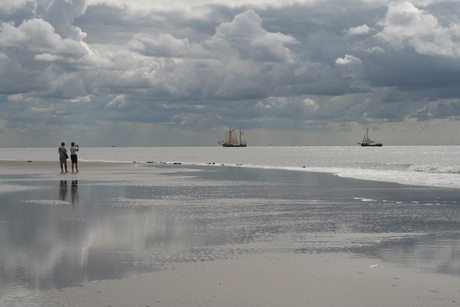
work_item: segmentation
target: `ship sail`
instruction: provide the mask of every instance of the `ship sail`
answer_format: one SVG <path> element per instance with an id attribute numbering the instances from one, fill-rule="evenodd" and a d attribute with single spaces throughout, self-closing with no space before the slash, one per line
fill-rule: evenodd
<path id="1" fill-rule="evenodd" d="M 225 143 L 229 145 L 238 145 L 238 140 L 235 132 L 232 128 L 228 136 L 228 142 L 227 139 Z"/>
<path id="2" fill-rule="evenodd" d="M 367 129 L 365 134 L 361 143 L 357 143 L 360 144 L 362 146 L 377 146 L 379 147 L 383 145 L 381 143 L 377 143 L 369 138 L 368 133 L 368 129 Z"/>
<path id="3" fill-rule="evenodd" d="M 369 138 L 368 134 L 368 130 L 367 130 L 365 135 L 363 139 L 363 143 L 372 144 L 370 143 L 375 143 L 374 141 Z"/>
<path id="4" fill-rule="evenodd" d="M 235 130 L 230 127 L 229 131 L 227 131 L 219 141 L 218 144 L 220 144 L 225 147 L 246 147 L 246 140 L 243 132 L 240 129 L 240 140 L 238 143 L 238 139 Z"/>
<path id="5" fill-rule="evenodd" d="M 240 131 L 240 146 L 246 146 L 246 138 L 245 140 L 244 132 Z"/>
<path id="6" fill-rule="evenodd" d="M 228 133 L 227 131 L 223 136 L 218 143 L 219 144 L 224 144 L 225 141 Z"/>

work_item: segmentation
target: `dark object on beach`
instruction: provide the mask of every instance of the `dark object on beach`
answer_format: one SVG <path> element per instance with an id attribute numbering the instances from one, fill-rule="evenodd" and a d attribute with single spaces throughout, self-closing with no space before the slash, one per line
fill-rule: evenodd
<path id="1" fill-rule="evenodd" d="M 382 147 L 382 143 L 377 143 L 369 138 L 368 134 L 368 130 L 367 128 L 366 133 L 361 143 L 357 143 L 359 144 L 363 147 L 369 146 L 374 147 Z"/>

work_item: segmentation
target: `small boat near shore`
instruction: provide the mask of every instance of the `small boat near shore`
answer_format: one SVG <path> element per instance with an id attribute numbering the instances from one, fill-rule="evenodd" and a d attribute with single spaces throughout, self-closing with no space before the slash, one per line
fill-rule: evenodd
<path id="1" fill-rule="evenodd" d="M 382 143 L 378 143 L 370 139 L 368 135 L 368 129 L 367 129 L 363 139 L 361 143 L 357 143 L 363 147 L 368 147 L 366 146 L 373 147 L 381 147 L 383 146 Z"/>
<path id="2" fill-rule="evenodd" d="M 230 127 L 229 131 L 225 133 L 218 143 L 219 144 L 220 144 L 224 147 L 245 147 L 247 146 L 246 141 L 244 134 L 245 133 L 240 130 L 240 137 L 239 142 L 234 130 Z"/>

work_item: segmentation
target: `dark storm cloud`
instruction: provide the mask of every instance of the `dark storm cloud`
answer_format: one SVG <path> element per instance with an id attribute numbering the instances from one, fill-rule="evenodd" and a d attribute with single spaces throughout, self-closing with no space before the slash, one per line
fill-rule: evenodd
<path id="1" fill-rule="evenodd" d="M 0 92 L 3 101 L 0 115 L 3 131 L 17 122 L 39 123 L 44 127 L 61 123 L 82 124 L 104 122 L 128 122 L 141 125 L 145 123 L 203 131 L 204 125 L 215 128 L 241 121 L 247 128 L 264 126 L 279 129 L 315 129 L 356 123 L 363 124 L 451 118 L 459 115 L 460 49 L 460 12 L 456 1 L 435 1 L 421 5 L 409 2 L 367 2 L 357 1 L 300 2 L 289 5 L 265 5 L 261 2 L 240 6 L 204 1 L 198 6 L 159 6 L 139 2 L 143 7 L 137 8 L 138 2 L 64 0 L 8 1 L 0 10 Z"/>

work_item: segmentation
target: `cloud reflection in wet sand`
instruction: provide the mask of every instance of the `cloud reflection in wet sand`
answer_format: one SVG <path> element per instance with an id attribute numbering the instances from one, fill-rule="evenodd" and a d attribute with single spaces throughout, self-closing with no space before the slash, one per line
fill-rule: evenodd
<path id="1" fill-rule="evenodd" d="M 456 202 L 460 194 L 458 190 L 421 188 L 340 178 L 333 175 L 283 171 L 225 168 L 203 173 L 201 167 L 195 167 L 185 173 L 154 174 L 149 172 L 141 178 L 135 174 L 125 174 L 123 180 L 118 181 L 85 179 L 42 182 L 43 189 L 35 190 L 8 191 L 1 193 L 0 251 L 2 296 L 15 291 L 15 287 L 38 289 L 59 289 L 95 280 L 118 279 L 150 271 L 170 268 L 179 262 L 191 262 L 233 258 L 239 255 L 276 252 L 295 253 L 352 252 L 381 257 L 386 260 L 403 263 L 408 258 L 415 259 L 417 267 L 429 270 L 459 274 L 459 232 L 460 210 Z M 433 241 L 433 233 L 441 235 L 449 232 L 451 240 Z M 434 253 L 424 251 L 435 243 L 443 246 Z M 23 185 L 34 185 L 25 179 Z"/>

